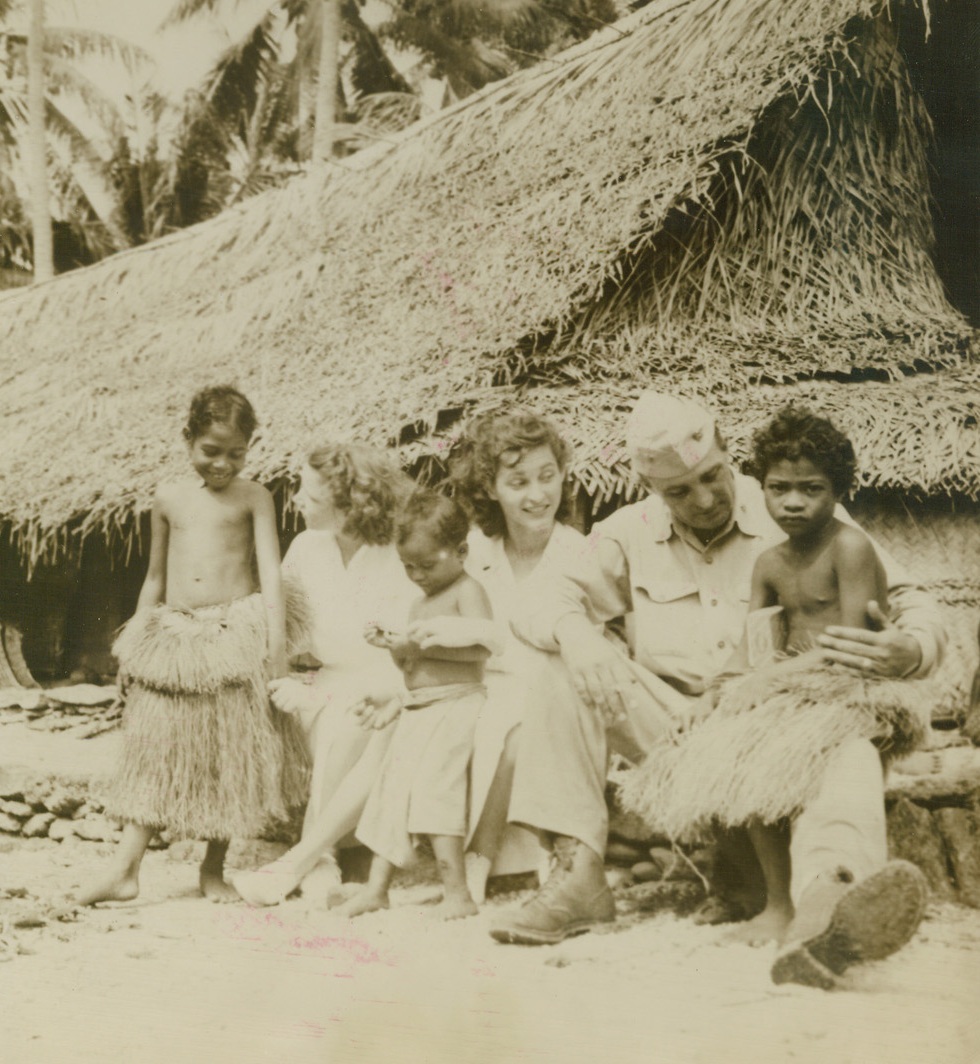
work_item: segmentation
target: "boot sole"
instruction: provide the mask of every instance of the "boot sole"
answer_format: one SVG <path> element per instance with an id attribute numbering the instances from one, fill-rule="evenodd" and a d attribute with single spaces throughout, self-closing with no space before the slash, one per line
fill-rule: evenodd
<path id="1" fill-rule="evenodd" d="M 917 867 L 905 861 L 892 861 L 878 872 L 850 888 L 840 899 L 834 909 L 826 929 L 807 941 L 796 945 L 778 957 L 771 971 L 773 982 L 779 984 L 791 982 L 830 990 L 839 984 L 837 979 L 850 965 L 864 961 L 882 959 L 897 951 L 912 938 L 923 917 L 928 893 L 925 878 Z"/>
<path id="2" fill-rule="evenodd" d="M 490 929 L 490 935 L 495 941 L 506 944 L 539 945 L 556 945 L 565 939 L 586 933 L 599 924 L 611 922 L 615 919 L 614 915 L 608 919 L 594 919 L 575 921 L 555 931 L 548 931 L 517 927 L 499 927 Z"/>

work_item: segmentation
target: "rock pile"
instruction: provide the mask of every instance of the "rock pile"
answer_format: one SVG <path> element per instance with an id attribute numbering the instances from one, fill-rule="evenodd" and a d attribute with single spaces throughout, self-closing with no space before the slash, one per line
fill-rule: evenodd
<path id="1" fill-rule="evenodd" d="M 105 817 L 103 805 L 93 794 L 88 780 L 48 776 L 36 776 L 25 770 L 2 768 L 0 772 L 0 833 L 31 838 L 47 838 L 60 842 L 69 837 L 98 842 L 114 841 L 120 834 L 120 828 Z"/>
<path id="2" fill-rule="evenodd" d="M 90 738 L 118 727 L 121 722 L 122 705 L 115 685 L 99 685 L 83 683 L 48 689 L 36 687 L 12 687 L 0 688 L 0 726 L 24 722 L 31 730 L 48 731 L 77 731 L 82 738 Z"/>
<path id="3" fill-rule="evenodd" d="M 980 909 L 980 750 L 969 746 L 951 746 L 944 749 L 917 752 L 896 765 L 889 777 L 886 794 L 889 846 L 892 856 L 910 860 L 924 871 L 936 899 L 954 901 Z"/>

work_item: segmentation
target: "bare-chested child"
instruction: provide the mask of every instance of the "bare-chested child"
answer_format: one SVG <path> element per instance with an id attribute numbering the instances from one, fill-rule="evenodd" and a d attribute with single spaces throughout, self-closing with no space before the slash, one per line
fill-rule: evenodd
<path id="1" fill-rule="evenodd" d="M 150 559 L 135 613 L 114 646 L 126 695 L 122 759 L 106 810 L 125 823 L 111 872 L 73 897 L 76 905 L 132 899 L 138 894 L 140 864 L 153 833 L 165 827 L 174 835 L 208 840 L 199 878 L 203 896 L 218 902 L 238 898 L 224 879 L 224 859 L 231 836 L 252 836 L 274 815 L 284 815 L 286 802 L 303 800 L 303 793 L 284 794 L 291 785 L 299 788 L 301 776 L 290 760 L 303 747 L 291 719 L 270 710 L 265 683 L 286 670 L 285 626 L 277 529 L 272 497 L 263 486 L 240 477 L 257 420 L 250 402 L 232 387 L 212 387 L 195 394 L 183 434 L 195 476 L 159 487 L 152 507 Z"/>
<path id="2" fill-rule="evenodd" d="M 389 692 L 379 693 L 354 708 L 367 726 L 383 726 L 398 716 L 392 741 L 356 831 L 357 838 L 375 853 L 367 885 L 337 910 L 348 918 L 387 907 L 389 886 L 395 869 L 412 862 L 416 836 L 429 837 L 444 887 L 444 897 L 435 914 L 447 920 L 469 916 L 479 911 L 468 890 L 464 874 L 463 845 L 466 828 L 467 775 L 477 717 L 485 698 L 483 671 L 491 650 L 476 643 L 460 646 L 459 631 L 477 639 L 482 628 L 492 644 L 491 606 L 482 585 L 464 572 L 468 527 L 467 515 L 455 501 L 426 490 L 411 496 L 398 522 L 396 544 L 407 575 L 425 594 L 412 605 L 404 635 L 373 628 L 365 634 L 371 643 L 388 648 L 404 676 L 407 694 L 402 703 Z"/>
<path id="3" fill-rule="evenodd" d="M 869 538 L 855 526 L 841 522 L 834 511 L 853 483 L 856 465 L 852 444 L 831 422 L 804 409 L 786 407 L 755 437 L 751 469 L 762 485 L 768 512 L 788 538 L 759 555 L 753 570 L 747 634 L 727 671 L 759 663 L 749 660 L 754 621 L 769 621 L 753 611 L 782 607 L 773 619 L 782 629 L 775 640 L 776 648 L 792 655 L 814 648 L 826 626 L 869 627 L 868 602 L 873 599 L 887 615 L 887 584 L 884 569 Z M 751 822 L 747 828 L 764 873 L 768 899 L 763 912 L 734 931 L 729 938 L 758 945 L 781 937 L 792 917 L 788 838 L 786 826 Z"/>

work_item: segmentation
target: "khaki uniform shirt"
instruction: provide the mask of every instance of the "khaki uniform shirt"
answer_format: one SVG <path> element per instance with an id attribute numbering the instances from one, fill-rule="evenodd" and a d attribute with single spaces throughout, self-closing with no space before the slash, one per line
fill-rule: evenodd
<path id="1" fill-rule="evenodd" d="M 742 637 L 749 604 L 752 571 L 759 553 L 785 537 L 767 512 L 761 488 L 756 480 L 736 473 L 732 522 L 709 544 L 704 546 L 688 528 L 676 526 L 665 503 L 656 494 L 620 510 L 594 527 L 579 565 L 571 575 L 552 576 L 548 585 L 536 585 L 512 623 L 517 634 L 540 649 L 558 650 L 554 635 L 558 622 L 570 613 L 584 613 L 601 623 L 624 615 L 630 653 L 636 661 L 687 695 L 698 695 L 725 664 Z M 938 611 L 929 596 L 876 544 L 888 578 L 892 612 L 901 628 L 916 637 L 923 655 L 917 675 L 929 673 L 940 660 L 945 638 Z M 838 518 L 854 523 L 842 508 L 838 507 Z"/>

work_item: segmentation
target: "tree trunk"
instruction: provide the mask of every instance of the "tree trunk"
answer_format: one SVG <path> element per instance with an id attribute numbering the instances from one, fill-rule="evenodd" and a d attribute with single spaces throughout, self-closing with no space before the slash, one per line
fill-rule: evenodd
<path id="1" fill-rule="evenodd" d="M 338 72 L 338 59 L 340 40 L 340 21 L 339 0 L 321 0 L 321 25 L 319 67 L 318 71 L 313 148 L 313 163 L 318 166 L 329 160 L 333 154 L 334 140 L 334 126 L 336 119 L 336 88 Z"/>
<path id="2" fill-rule="evenodd" d="M 28 72 L 29 169 L 30 175 L 33 252 L 33 269 L 35 283 L 54 277 L 52 227 L 48 199 L 48 183 L 46 153 L 44 64 L 44 0 L 31 0 L 27 54 Z"/>

